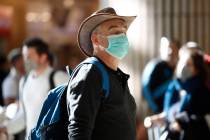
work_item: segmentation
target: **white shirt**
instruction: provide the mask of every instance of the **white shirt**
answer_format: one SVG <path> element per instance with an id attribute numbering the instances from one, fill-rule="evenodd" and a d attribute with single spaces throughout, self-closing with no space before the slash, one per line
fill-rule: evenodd
<path id="1" fill-rule="evenodd" d="M 6 99 L 11 97 L 13 98 L 17 98 L 19 94 L 18 91 L 19 93 L 19 84 L 20 76 L 17 72 L 15 68 L 11 68 L 9 75 L 7 76 L 3 82 L 2 87 L 3 94 L 3 98 Z"/>
<path id="2" fill-rule="evenodd" d="M 24 117 L 24 111 L 23 111 L 25 108 L 26 126 L 26 138 L 27 138 L 30 132 L 35 126 L 38 120 L 39 115 L 41 111 L 42 106 L 47 96 L 50 89 L 49 80 L 50 75 L 53 70 L 50 66 L 40 75 L 36 76 L 34 71 L 31 71 L 28 76 L 26 81 L 25 82 L 21 93 L 22 93 L 21 99 L 23 104 L 20 103 L 20 108 L 18 112 L 19 114 L 17 119 L 16 117 L 12 120 L 16 119 L 16 121 L 19 129 L 24 127 L 25 124 L 23 123 Z M 56 86 L 60 85 L 64 83 L 68 82 L 68 75 L 65 73 L 61 71 L 57 71 L 54 75 L 53 79 Z M 13 127 L 10 125 L 7 126 L 8 132 L 14 134 L 14 132 L 18 132 L 22 130 L 20 130 L 14 129 L 15 125 L 14 127 L 15 122 L 13 122 Z M 24 81 L 23 79 L 22 82 Z M 22 116 L 21 114 L 22 111 Z"/>

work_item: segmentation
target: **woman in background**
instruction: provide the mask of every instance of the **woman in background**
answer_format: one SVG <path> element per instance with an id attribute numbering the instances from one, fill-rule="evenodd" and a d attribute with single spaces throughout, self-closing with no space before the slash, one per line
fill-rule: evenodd
<path id="1" fill-rule="evenodd" d="M 172 82 L 169 86 L 165 96 L 164 103 L 164 109 L 163 113 L 149 117 L 147 120 L 152 124 L 166 124 L 167 135 L 162 135 L 163 139 L 168 140 L 193 140 L 206 139 L 210 139 L 210 132 L 207 123 L 205 119 L 205 115 L 210 113 L 210 92 L 207 87 L 207 83 L 208 74 L 206 68 L 206 64 L 204 60 L 203 54 L 201 50 L 197 48 L 192 48 L 188 46 L 183 46 L 179 52 L 179 60 L 177 65 L 176 72 L 177 79 Z"/>

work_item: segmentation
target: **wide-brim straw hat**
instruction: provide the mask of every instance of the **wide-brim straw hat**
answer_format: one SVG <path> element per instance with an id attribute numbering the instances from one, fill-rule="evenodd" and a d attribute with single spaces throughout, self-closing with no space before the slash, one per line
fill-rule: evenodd
<path id="1" fill-rule="evenodd" d="M 136 17 L 137 16 L 121 16 L 117 15 L 114 9 L 110 7 L 106 8 L 105 8 L 94 13 L 90 16 L 85 19 L 80 26 L 79 30 L 78 31 L 78 44 L 83 53 L 88 56 L 92 56 L 93 54 L 93 48 L 91 40 L 91 34 L 94 29 L 99 25 L 104 22 L 108 20 L 115 19 L 120 19 L 124 20 L 127 25 L 128 28 L 132 22 Z"/>

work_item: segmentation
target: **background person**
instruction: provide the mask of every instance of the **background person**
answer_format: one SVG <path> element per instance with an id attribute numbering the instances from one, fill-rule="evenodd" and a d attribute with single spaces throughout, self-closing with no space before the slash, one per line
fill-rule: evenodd
<path id="1" fill-rule="evenodd" d="M 25 73 L 24 64 L 21 49 L 19 48 L 18 48 L 11 50 L 11 51 L 8 55 L 8 59 L 11 65 L 10 72 L 7 76 L 3 82 L 2 89 L 3 89 L 3 93 L 4 103 L 6 106 L 10 104 L 10 103 L 14 103 L 18 98 L 19 94 L 19 83 L 20 79 Z"/>
<path id="2" fill-rule="evenodd" d="M 22 52 L 24 60 L 25 68 L 27 75 L 21 79 L 20 84 L 20 103 L 18 111 L 15 117 L 4 125 L 0 130 L 5 131 L 6 131 L 10 134 L 14 134 L 20 131 L 26 127 L 26 138 L 27 138 L 32 128 L 34 128 L 37 122 L 39 114 L 40 114 L 43 103 L 48 94 L 48 92 L 51 88 L 50 81 L 50 76 L 53 71 L 54 71 L 52 67 L 51 68 L 52 60 L 51 54 L 49 50 L 48 44 L 41 39 L 39 38 L 28 38 L 23 44 Z M 56 71 L 53 76 L 53 80 L 54 86 L 57 86 L 64 83 L 68 81 L 68 75 L 62 71 Z"/>
<path id="3" fill-rule="evenodd" d="M 174 72 L 178 59 L 178 51 L 180 47 L 180 43 L 178 41 L 174 40 L 173 40 L 169 42 L 166 38 L 162 38 L 161 41 L 162 42 L 160 48 L 160 56 L 159 58 L 155 58 L 148 62 L 148 63 L 144 69 L 142 75 L 142 91 L 144 99 L 147 101 L 150 110 L 152 114 L 155 113 L 159 113 L 163 111 L 163 105 L 164 95 L 167 89 L 169 84 L 173 78 L 174 74 Z"/>
<path id="4" fill-rule="evenodd" d="M 146 120 L 150 120 L 152 124 L 157 125 L 166 124 L 168 121 L 168 131 L 170 135 L 168 135 L 169 138 L 179 140 L 187 140 L 210 139 L 210 134 L 209 129 L 207 123 L 205 119 L 205 115 L 210 113 L 210 109 L 206 106 L 209 106 L 210 95 L 210 91 L 208 89 L 206 85 L 207 75 L 206 64 L 204 60 L 203 53 L 202 51 L 196 48 L 185 46 L 181 48 L 179 55 L 180 57 L 177 67 L 176 72 L 177 80 L 175 80 L 170 84 L 165 97 L 164 108 L 164 112 L 160 114 L 153 116 Z"/>

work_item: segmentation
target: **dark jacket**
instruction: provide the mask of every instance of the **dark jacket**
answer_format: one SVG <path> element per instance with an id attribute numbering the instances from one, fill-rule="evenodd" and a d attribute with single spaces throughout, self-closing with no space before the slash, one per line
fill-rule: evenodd
<path id="1" fill-rule="evenodd" d="M 163 111 L 163 107 L 164 95 L 170 82 L 171 82 L 173 75 L 173 69 L 169 66 L 167 62 L 159 59 L 153 59 L 155 60 L 151 60 L 146 66 L 143 72 L 142 79 L 142 84 L 143 96 L 147 101 L 150 108 L 154 113 L 158 113 Z"/>
<path id="2" fill-rule="evenodd" d="M 210 139 L 210 132 L 207 123 L 205 119 L 205 115 L 210 113 L 210 93 L 201 77 L 197 76 L 195 76 L 185 82 L 181 82 L 180 80 L 176 80 L 171 83 L 165 97 L 164 107 L 164 111 L 169 113 L 168 114 L 168 118 L 170 121 L 169 116 L 170 116 L 169 111 L 172 106 L 178 102 L 180 103 L 177 109 L 176 114 L 173 118 L 179 123 L 181 127 L 184 131 L 184 135 L 183 140 L 191 140 Z M 184 90 L 186 94 L 182 94 L 180 97 L 179 91 Z M 183 112 L 185 112 L 184 114 L 183 116 Z"/>
<path id="3" fill-rule="evenodd" d="M 95 65 L 89 64 L 84 64 L 80 69 L 75 75 L 68 88 L 67 95 L 67 101 L 68 109 L 70 113 L 69 119 L 70 123 L 68 128 L 69 132 L 69 139 L 72 140 L 131 140 L 135 140 L 135 133 L 136 129 L 135 124 L 135 113 L 136 107 L 134 99 L 131 95 L 128 86 L 127 82 L 129 75 L 125 74 L 119 69 L 116 71 L 114 71 L 105 66 L 107 71 L 109 75 L 110 85 L 110 92 L 108 97 L 106 99 L 103 95 L 102 86 L 102 78 L 99 72 Z"/>

